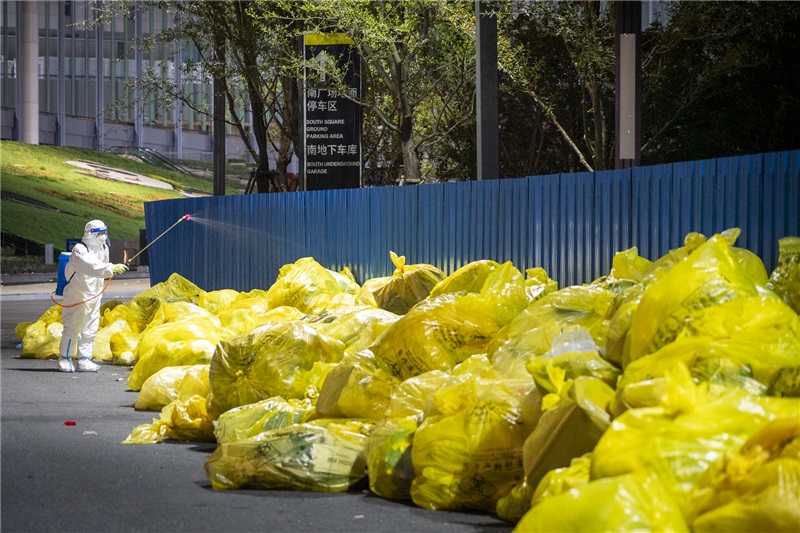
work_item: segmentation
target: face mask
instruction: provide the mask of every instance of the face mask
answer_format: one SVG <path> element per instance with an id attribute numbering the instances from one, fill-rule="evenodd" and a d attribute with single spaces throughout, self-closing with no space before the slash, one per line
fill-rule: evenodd
<path id="1" fill-rule="evenodd" d="M 99 244 L 102 245 L 106 244 L 108 238 L 107 233 L 104 232 L 102 233 L 97 234 L 96 239 Z"/>

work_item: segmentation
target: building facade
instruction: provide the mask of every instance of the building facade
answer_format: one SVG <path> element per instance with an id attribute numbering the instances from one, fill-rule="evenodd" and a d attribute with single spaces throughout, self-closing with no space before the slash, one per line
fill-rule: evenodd
<path id="1" fill-rule="evenodd" d="M 102 0 L 8 0 L 0 3 L 0 104 L 2 108 L 2 138 L 33 144 L 44 144 L 105 150 L 115 147 L 151 148 L 170 158 L 211 161 L 213 156 L 212 79 L 197 69 L 188 75 L 179 65 L 199 59 L 199 52 L 191 43 L 179 42 L 158 45 L 151 51 L 140 50 L 136 41 L 170 26 L 172 19 L 166 10 L 155 8 L 142 12 L 116 16 L 112 22 L 99 23 L 98 12 L 107 4 Z M 184 89 L 191 97 L 191 103 L 168 106 L 163 94 L 156 92 L 144 93 L 135 82 L 138 76 L 159 76 Z M 226 159 L 250 160 L 239 135 L 226 134 Z"/>

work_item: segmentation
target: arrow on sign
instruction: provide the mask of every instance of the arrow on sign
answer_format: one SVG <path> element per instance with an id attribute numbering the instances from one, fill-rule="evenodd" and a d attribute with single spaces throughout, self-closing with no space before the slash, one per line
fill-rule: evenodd
<path id="1" fill-rule="evenodd" d="M 326 80 L 326 66 L 328 62 L 328 55 L 323 51 L 316 55 L 313 61 L 313 65 L 314 64 L 319 73 L 319 80 L 324 83 Z"/>

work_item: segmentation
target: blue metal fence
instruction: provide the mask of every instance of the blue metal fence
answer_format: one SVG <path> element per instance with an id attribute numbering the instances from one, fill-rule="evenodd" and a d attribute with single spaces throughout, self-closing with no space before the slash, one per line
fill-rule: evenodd
<path id="1" fill-rule="evenodd" d="M 389 257 L 390 250 L 407 257 L 407 263 L 432 263 L 448 273 L 475 259 L 510 260 L 521 270 L 541 265 L 562 286 L 589 282 L 609 272 L 614 253 L 637 245 L 641 256 L 654 259 L 681 245 L 686 232 L 695 231 L 710 235 L 732 227 L 743 228 L 737 244 L 758 254 L 770 271 L 777 261 L 777 241 L 783 236 L 800 234 L 800 150 L 608 171 L 564 174 L 513 179 L 414 186 L 197 198 L 151 202 L 144 205 L 148 239 L 153 239 L 186 213 L 192 214 L 190 221 L 178 225 L 149 248 L 151 283 L 159 283 L 176 272 L 207 290 L 230 288 L 242 291 L 272 286 L 282 265 L 310 256 L 334 271 L 349 267 L 361 283 L 372 277 L 390 275 L 394 269 Z"/>

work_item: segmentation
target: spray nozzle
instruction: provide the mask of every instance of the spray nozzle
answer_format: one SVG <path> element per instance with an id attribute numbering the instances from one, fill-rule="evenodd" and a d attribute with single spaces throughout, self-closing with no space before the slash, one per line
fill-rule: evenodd
<path id="1" fill-rule="evenodd" d="M 190 221 L 190 214 L 187 213 L 183 218 L 183 219 L 188 221 L 189 219 Z"/>

